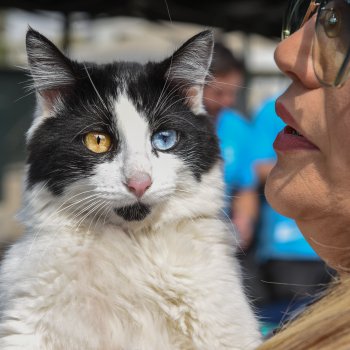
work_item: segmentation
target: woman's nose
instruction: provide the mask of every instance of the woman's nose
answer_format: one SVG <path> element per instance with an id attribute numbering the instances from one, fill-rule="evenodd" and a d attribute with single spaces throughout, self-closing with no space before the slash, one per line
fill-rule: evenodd
<path id="1" fill-rule="evenodd" d="M 320 84 L 314 72 L 312 57 L 312 42 L 314 38 L 315 30 L 315 15 L 301 28 L 289 37 L 280 42 L 275 51 L 274 57 L 277 65 L 282 72 L 288 76 L 294 81 L 300 81 L 307 89 L 314 89 L 320 87 Z"/>

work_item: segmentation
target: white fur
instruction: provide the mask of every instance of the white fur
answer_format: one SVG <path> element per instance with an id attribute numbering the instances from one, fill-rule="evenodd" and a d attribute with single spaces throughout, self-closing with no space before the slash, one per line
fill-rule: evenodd
<path id="1" fill-rule="evenodd" d="M 23 219 L 28 228 L 24 237 L 13 246 L 4 262 L 1 272 L 1 304 L 0 349 L 57 350 L 61 349 L 78 350 L 181 350 L 254 349 L 260 341 L 257 323 L 242 290 L 240 270 L 234 258 L 235 238 L 225 224 L 218 218 L 222 202 L 222 178 L 219 164 L 197 181 L 177 156 L 159 152 L 158 158 L 151 151 L 150 140 L 151 134 L 147 124 L 126 97 L 122 95 L 115 105 L 122 147 L 115 160 L 97 167 L 93 177 L 71 184 L 60 198 L 54 197 L 42 183 L 26 193 Z M 136 200 L 123 183 L 124 176 L 136 171 L 145 171 L 151 175 L 153 183 L 142 200 L 153 207 L 151 214 L 142 222 L 125 222 L 111 210 L 118 204 L 133 204 Z"/>
<path id="2" fill-rule="evenodd" d="M 150 140 L 151 136 L 148 124 L 144 118 L 142 118 L 136 110 L 134 106 L 125 95 L 121 95 L 115 105 L 115 109 L 117 117 L 117 121 L 118 129 L 122 137 L 123 142 L 122 147 L 124 147 L 124 155 L 123 160 L 124 168 L 123 175 L 125 180 L 133 175 L 137 172 L 144 172 L 150 175 L 152 171 L 150 163 L 151 150 L 151 145 Z"/>

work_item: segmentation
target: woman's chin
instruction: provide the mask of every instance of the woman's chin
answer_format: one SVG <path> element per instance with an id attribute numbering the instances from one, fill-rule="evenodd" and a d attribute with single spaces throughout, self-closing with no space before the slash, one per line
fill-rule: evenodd
<path id="1" fill-rule="evenodd" d="M 300 202 L 300 198 L 306 197 L 304 192 L 304 194 L 300 193 L 300 188 L 299 188 L 293 184 L 293 179 L 288 179 L 288 181 L 279 175 L 275 168 L 271 172 L 267 179 L 265 187 L 265 195 L 268 202 L 274 210 L 283 215 L 289 217 L 293 219 L 297 219 L 305 210 L 305 200 Z"/>
<path id="2" fill-rule="evenodd" d="M 320 219 L 333 213 L 335 206 L 339 204 L 340 195 L 335 193 L 332 189 L 332 183 L 327 172 L 325 171 L 322 163 L 314 161 L 304 162 L 282 162 L 278 161 L 268 176 L 265 188 L 265 194 L 268 202 L 276 211 L 285 216 L 292 218 L 298 222 L 303 221 L 311 221 L 316 219 Z"/>

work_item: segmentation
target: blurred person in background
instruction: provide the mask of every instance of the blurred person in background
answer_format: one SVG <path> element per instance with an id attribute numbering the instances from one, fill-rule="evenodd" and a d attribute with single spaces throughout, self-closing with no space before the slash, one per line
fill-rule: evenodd
<path id="1" fill-rule="evenodd" d="M 260 279 L 263 281 L 264 297 L 259 299 L 259 295 L 256 296 L 262 319 L 273 327 L 280 323 L 282 319 L 287 318 L 292 311 L 309 301 L 308 296 L 313 295 L 322 290 L 330 280 L 330 271 L 305 239 L 293 219 L 284 216 L 275 211 L 267 202 L 263 191 L 267 177 L 276 162 L 276 154 L 273 148 L 273 142 L 278 134 L 286 125 L 282 119 L 278 118 L 275 111 L 275 98 L 265 101 L 256 114 L 253 119 L 254 135 L 255 133 L 253 148 L 254 167 L 258 178 L 259 184 L 260 215 L 256 231 L 255 255 L 259 270 Z"/>
<path id="2" fill-rule="evenodd" d="M 257 197 L 255 189 L 255 175 L 252 167 L 250 149 L 252 130 L 250 123 L 245 116 L 234 109 L 237 104 L 238 94 L 244 85 L 245 71 L 244 63 L 235 57 L 231 51 L 221 43 L 216 43 L 214 47 L 214 53 L 210 71 L 212 80 L 204 87 L 204 103 L 207 111 L 215 120 L 218 135 L 220 143 L 221 152 L 224 162 L 224 178 L 226 186 L 226 200 L 227 204 L 226 213 L 236 226 L 239 236 L 241 247 L 244 249 L 249 246 L 253 236 L 253 230 L 257 215 Z"/>

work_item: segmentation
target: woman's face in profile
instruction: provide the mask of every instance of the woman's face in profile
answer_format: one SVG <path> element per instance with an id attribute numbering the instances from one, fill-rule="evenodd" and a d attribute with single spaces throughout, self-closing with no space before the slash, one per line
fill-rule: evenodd
<path id="1" fill-rule="evenodd" d="M 301 230 L 314 248 L 323 258 L 336 268 L 347 265 L 342 255 L 350 256 L 350 235 L 347 231 L 350 226 L 350 84 L 349 80 L 340 88 L 329 88 L 322 86 L 315 74 L 312 59 L 312 42 L 315 30 L 315 15 L 303 27 L 279 44 L 275 53 L 275 60 L 281 71 L 292 79 L 292 83 L 276 104 L 276 112 L 289 126 L 277 138 L 274 145 L 278 158 L 277 163 L 271 172 L 266 185 L 266 195 L 271 205 L 282 214 L 295 219 Z M 335 255 L 340 258 L 334 261 Z"/>

